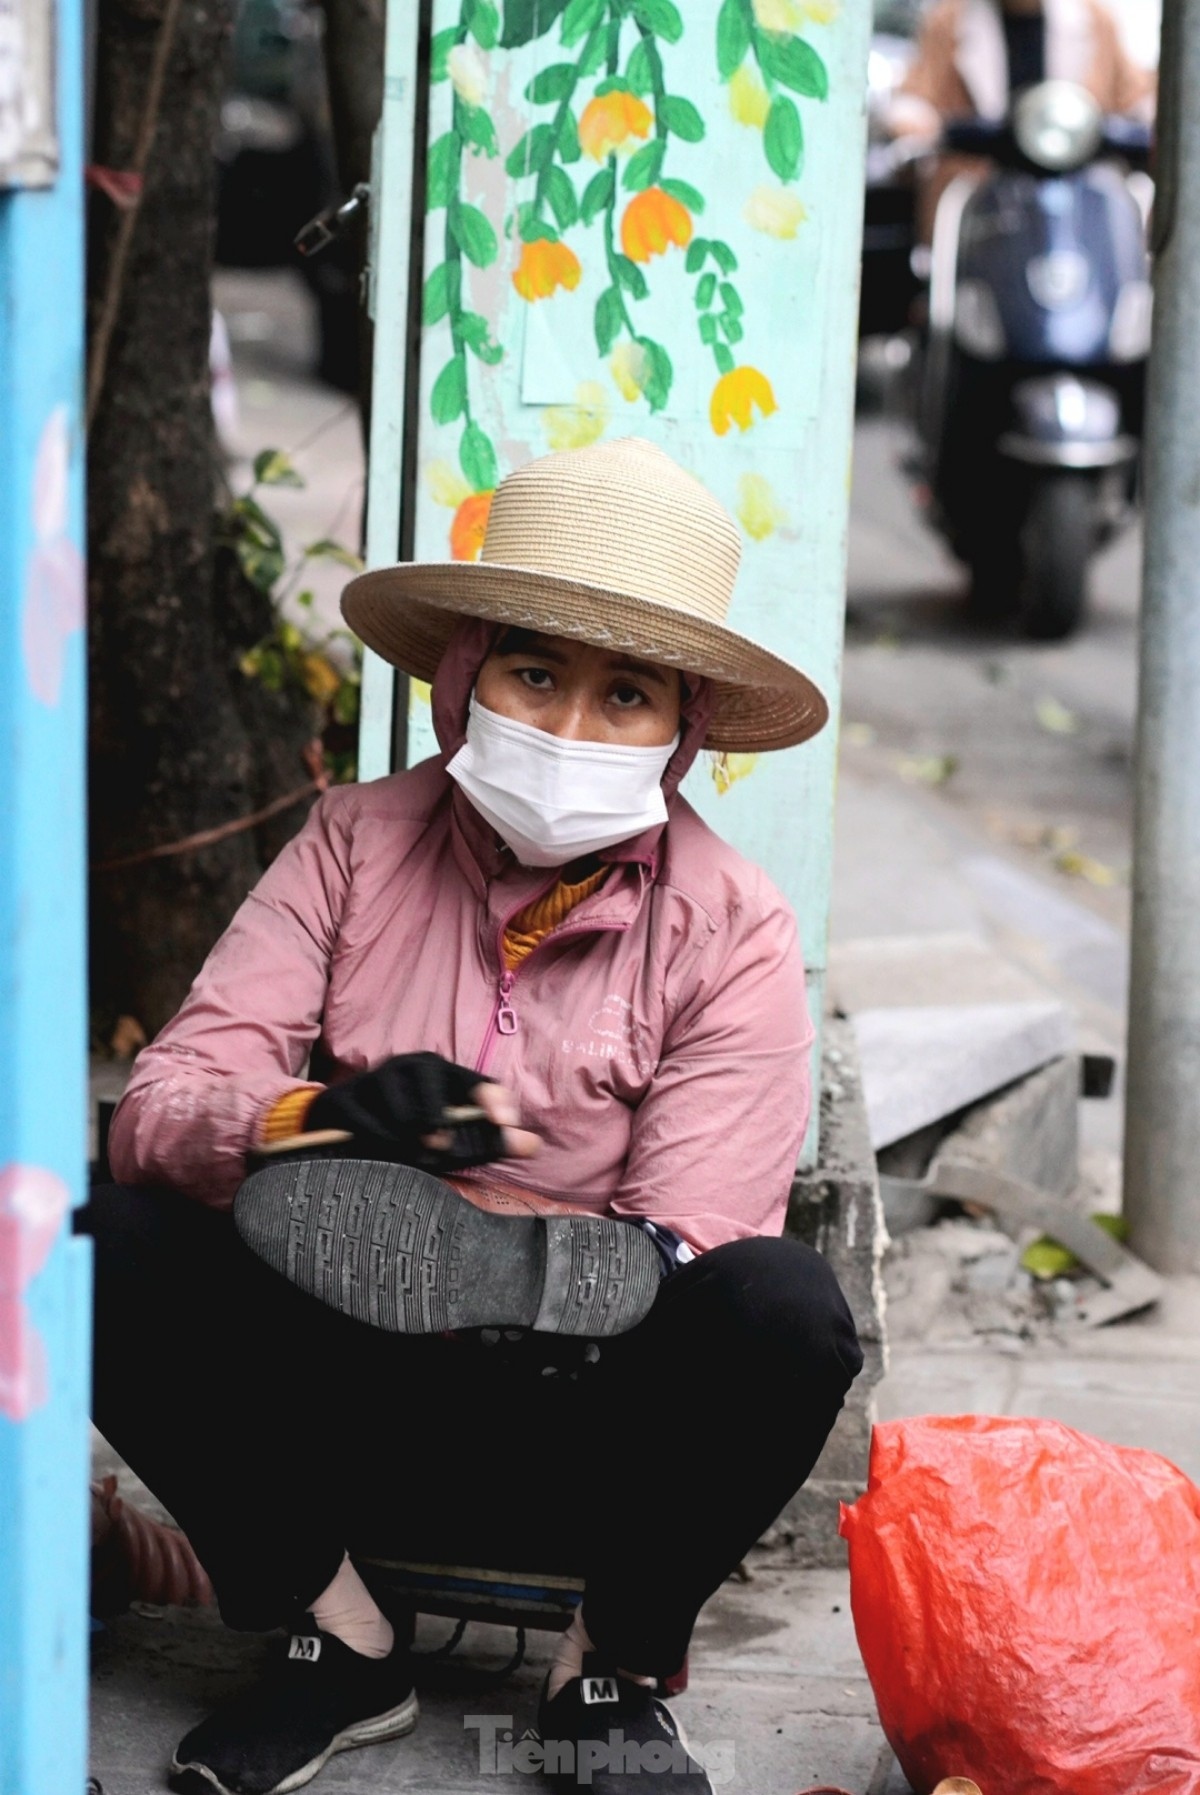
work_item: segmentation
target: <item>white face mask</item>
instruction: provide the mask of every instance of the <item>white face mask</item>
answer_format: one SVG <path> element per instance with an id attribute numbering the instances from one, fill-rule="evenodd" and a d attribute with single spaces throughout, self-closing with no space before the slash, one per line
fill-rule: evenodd
<path id="1" fill-rule="evenodd" d="M 465 744 L 448 764 L 447 771 L 463 790 L 476 810 L 493 826 L 524 866 L 557 866 L 628 839 L 665 820 L 668 814 L 660 780 L 679 742 L 679 733 L 667 746 L 641 747 L 569 740 L 487 710 L 471 697 Z"/>

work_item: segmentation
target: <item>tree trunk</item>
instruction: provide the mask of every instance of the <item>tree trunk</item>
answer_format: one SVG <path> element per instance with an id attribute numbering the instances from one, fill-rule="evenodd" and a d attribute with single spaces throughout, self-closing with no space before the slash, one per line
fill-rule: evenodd
<path id="1" fill-rule="evenodd" d="M 272 849 L 304 819 L 303 803 L 279 817 L 272 834 L 246 829 L 205 847 L 106 871 L 104 864 L 245 816 L 306 779 L 300 750 L 315 730 L 311 707 L 297 696 L 272 699 L 238 670 L 241 653 L 272 627 L 269 601 L 246 585 L 233 559 L 215 544 L 216 459 L 208 366 L 215 189 L 213 147 L 232 17 L 231 0 L 182 0 L 101 397 L 89 440 L 89 547 L 93 1006 L 98 1023 L 128 1012 L 152 1035 L 173 1014 L 213 942 L 260 873 Z M 129 168 L 142 119 L 164 0 L 99 0 L 93 161 L 112 170 Z M 90 230 L 89 305 L 93 327 L 111 272 L 119 214 L 97 194 Z"/>

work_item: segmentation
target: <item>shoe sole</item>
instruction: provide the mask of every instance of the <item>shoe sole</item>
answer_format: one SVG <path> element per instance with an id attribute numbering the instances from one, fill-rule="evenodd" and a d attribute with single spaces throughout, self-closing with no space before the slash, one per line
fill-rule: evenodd
<path id="1" fill-rule="evenodd" d="M 265 1795 L 286 1795 L 310 1782 L 333 1756 L 348 1750 L 401 1737 L 414 1729 L 419 1715 L 418 1699 L 414 1691 L 399 1707 L 348 1728 L 336 1735 L 325 1750 L 272 1787 Z M 239 1791 L 225 1784 L 211 1768 L 197 1762 L 181 1763 L 173 1757 L 168 1774 L 178 1795 L 240 1795 Z"/>
<path id="2" fill-rule="evenodd" d="M 302 1290 L 355 1319 L 388 1332 L 419 1334 L 486 1327 L 522 1327 L 536 1331 L 599 1338 L 627 1331 L 648 1313 L 661 1279 L 658 1252 L 649 1236 L 628 1223 L 589 1215 L 527 1216 L 497 1214 L 479 1209 L 446 1184 L 420 1170 L 390 1163 L 340 1158 L 292 1161 L 266 1167 L 245 1180 L 234 1203 L 234 1222 L 242 1238 L 260 1258 Z"/>

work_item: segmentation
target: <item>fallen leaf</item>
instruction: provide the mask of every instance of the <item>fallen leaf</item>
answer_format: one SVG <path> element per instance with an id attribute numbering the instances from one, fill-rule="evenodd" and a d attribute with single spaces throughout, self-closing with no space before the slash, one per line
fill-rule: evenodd
<path id="1" fill-rule="evenodd" d="M 1118 875 L 1112 867 L 1090 856 L 1073 849 L 1064 849 L 1055 854 L 1053 863 L 1058 870 L 1069 876 L 1079 878 L 1098 887 L 1111 887 L 1118 883 Z"/>
<path id="2" fill-rule="evenodd" d="M 896 767 L 900 777 L 908 783 L 920 783 L 932 786 L 939 786 L 949 781 L 957 771 L 960 764 L 956 755 L 945 754 L 936 756 L 916 757 L 901 760 Z"/>
<path id="3" fill-rule="evenodd" d="M 1045 696 L 1038 700 L 1036 708 L 1036 717 L 1041 727 L 1049 733 L 1068 735 L 1077 733 L 1079 726 L 1078 716 L 1051 696 Z"/>
<path id="4" fill-rule="evenodd" d="M 1075 1254 L 1048 1235 L 1042 1235 L 1029 1244 L 1021 1256 L 1020 1265 L 1039 1280 L 1050 1280 L 1080 1269 L 1080 1262 Z M 1098 1211 L 1089 1218 L 1116 1240 L 1124 1241 L 1128 1234 L 1128 1223 L 1126 1217 Z"/>

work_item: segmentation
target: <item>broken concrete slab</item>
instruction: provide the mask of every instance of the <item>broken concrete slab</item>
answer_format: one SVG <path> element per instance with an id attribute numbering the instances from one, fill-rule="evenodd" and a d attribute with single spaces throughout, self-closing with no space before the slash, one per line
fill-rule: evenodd
<path id="1" fill-rule="evenodd" d="M 1073 1028 L 1066 1009 L 1054 1002 L 883 1008 L 861 1012 L 853 1017 L 871 1145 L 876 1151 L 972 1104 L 1070 1051 Z"/>
<path id="2" fill-rule="evenodd" d="M 886 1225 L 892 1239 L 933 1222 L 944 1205 L 921 1182 L 937 1153 L 987 1166 L 1063 1197 L 1075 1189 L 1079 1176 L 1079 1122 L 1080 1064 L 1076 1055 L 1064 1055 L 966 1110 L 961 1116 L 931 1125 L 880 1150 L 877 1156 Z"/>

